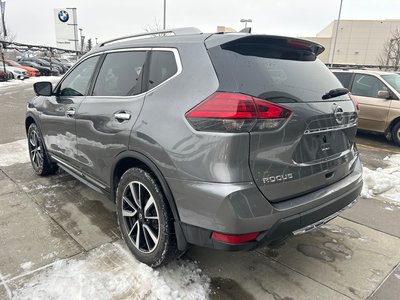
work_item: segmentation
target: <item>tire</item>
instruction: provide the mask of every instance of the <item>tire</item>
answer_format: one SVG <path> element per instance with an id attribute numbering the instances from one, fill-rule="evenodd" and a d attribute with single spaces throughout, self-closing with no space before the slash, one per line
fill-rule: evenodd
<path id="1" fill-rule="evenodd" d="M 51 163 L 48 158 L 40 133 L 35 123 L 33 123 L 29 126 L 28 133 L 28 144 L 29 154 L 34 173 L 40 176 L 44 176 L 48 175 L 53 174 L 57 171 L 57 166 Z"/>
<path id="2" fill-rule="evenodd" d="M 398 121 L 393 127 L 391 133 L 392 139 L 394 143 L 398 146 L 400 146 L 400 121 Z"/>
<path id="3" fill-rule="evenodd" d="M 138 260 L 152 267 L 158 267 L 167 263 L 177 256 L 176 238 L 173 230 L 173 217 L 161 188 L 151 174 L 139 168 L 131 168 L 126 171 L 121 178 L 117 190 L 116 209 L 118 223 L 124 240 L 130 250 Z"/>

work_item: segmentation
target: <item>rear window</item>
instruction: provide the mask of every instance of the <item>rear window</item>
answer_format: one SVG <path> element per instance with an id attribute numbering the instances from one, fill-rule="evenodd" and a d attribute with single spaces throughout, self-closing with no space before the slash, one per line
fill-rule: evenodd
<path id="1" fill-rule="evenodd" d="M 209 49 L 209 54 L 217 74 L 220 84 L 219 91 L 239 92 L 277 103 L 292 102 L 299 102 L 322 101 L 322 95 L 331 90 L 342 86 L 338 80 L 322 62 L 318 60 L 313 52 L 306 48 L 285 46 L 280 40 L 286 43 L 287 39 L 280 39 L 278 44 L 273 40 L 266 39 L 258 41 L 241 39 Z M 345 95 L 334 99 L 337 100 L 349 100 Z"/>
<path id="2" fill-rule="evenodd" d="M 149 75 L 149 84 L 148 88 L 149 90 L 155 87 L 173 76 L 177 71 L 177 67 L 175 57 L 173 52 L 169 51 L 165 51 L 153 50 L 152 52 L 151 59 Z"/>

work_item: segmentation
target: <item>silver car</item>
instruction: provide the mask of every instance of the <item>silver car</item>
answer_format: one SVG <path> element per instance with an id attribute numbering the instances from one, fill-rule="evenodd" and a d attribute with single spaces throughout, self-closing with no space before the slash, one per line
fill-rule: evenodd
<path id="1" fill-rule="evenodd" d="M 191 27 L 169 31 L 125 37 L 100 44 L 75 64 L 54 88 L 49 82 L 35 84 L 36 97 L 29 102 L 25 121 L 33 170 L 39 175 L 48 175 L 61 168 L 96 190 L 107 195 L 116 204 L 118 221 L 124 240 L 137 259 L 154 267 L 161 266 L 192 245 L 196 245 L 225 250 L 249 250 L 261 245 L 272 245 L 292 235 L 306 232 L 328 221 L 357 199 L 362 187 L 362 169 L 355 141 L 358 117 L 356 108 L 347 91 L 317 57 L 324 49 L 318 44 L 294 38 L 241 33 L 229 34 L 205 34 Z"/>

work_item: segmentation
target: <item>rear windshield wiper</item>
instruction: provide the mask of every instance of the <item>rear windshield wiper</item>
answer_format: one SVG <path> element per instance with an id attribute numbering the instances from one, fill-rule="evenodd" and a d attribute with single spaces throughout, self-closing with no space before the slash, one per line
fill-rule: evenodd
<path id="1" fill-rule="evenodd" d="M 349 90 L 345 88 L 336 88 L 331 90 L 322 96 L 323 101 L 324 100 L 336 97 L 349 93 Z"/>

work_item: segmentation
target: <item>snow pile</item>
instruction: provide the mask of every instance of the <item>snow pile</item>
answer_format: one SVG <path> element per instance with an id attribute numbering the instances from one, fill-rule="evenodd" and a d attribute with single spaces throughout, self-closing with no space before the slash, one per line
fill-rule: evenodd
<path id="1" fill-rule="evenodd" d="M 390 200 L 395 201 L 400 203 L 400 154 L 385 157 L 384 159 L 388 166 L 384 168 L 378 168 L 374 170 L 364 167 L 363 172 L 363 176 L 364 184 L 361 196 L 366 198 L 370 198 L 374 197 L 378 195 L 383 198 Z"/>
<path id="2" fill-rule="evenodd" d="M 90 252 L 87 257 L 82 257 L 81 259 L 63 260 L 58 261 L 49 267 L 35 274 L 19 289 L 14 292 L 12 299 L 145 299 L 160 299 L 165 300 L 174 299 L 208 299 L 209 287 L 209 278 L 202 274 L 194 262 L 182 261 L 175 262 L 159 269 L 155 270 L 137 261 L 120 242 L 106 244 Z"/>
<path id="3" fill-rule="evenodd" d="M 33 264 L 30 260 L 29 262 L 27 262 L 20 264 L 20 267 L 25 270 L 30 270 L 32 268 Z"/>
<path id="4" fill-rule="evenodd" d="M 30 161 L 28 147 L 28 141 L 25 139 L 21 140 L 20 140 L 13 142 L 4 144 L 0 144 L 0 167 L 9 166 L 10 166 L 17 163 L 25 163 Z"/>
<path id="5" fill-rule="evenodd" d="M 27 79 L 23 80 L 17 80 L 17 79 L 1 82 L 0 83 L 0 89 L 3 88 L 5 88 L 17 86 L 25 84 L 32 84 L 36 82 L 45 81 L 55 82 L 59 81 L 61 77 L 57 76 L 42 76 L 38 77 L 31 77 Z"/>

